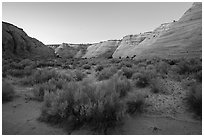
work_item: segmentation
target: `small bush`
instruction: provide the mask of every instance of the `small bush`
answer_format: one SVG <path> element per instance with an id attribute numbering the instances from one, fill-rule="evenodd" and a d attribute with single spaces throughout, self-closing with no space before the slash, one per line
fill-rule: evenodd
<path id="1" fill-rule="evenodd" d="M 135 71 L 131 68 L 125 67 L 122 68 L 123 74 L 123 75 L 127 77 L 129 79 L 130 79 Z"/>
<path id="2" fill-rule="evenodd" d="M 117 71 L 117 68 L 115 67 L 108 67 L 110 68 L 105 68 L 97 74 L 98 79 L 99 81 L 103 80 L 108 79 L 114 75 Z"/>
<path id="3" fill-rule="evenodd" d="M 20 62 L 19 63 L 22 67 L 23 65 L 23 67 L 32 65 L 33 62 L 29 59 L 25 59 Z"/>
<path id="4" fill-rule="evenodd" d="M 83 80 L 83 79 L 86 75 L 84 73 L 79 70 L 75 70 L 75 73 L 74 71 L 76 81 L 80 81 Z"/>
<path id="5" fill-rule="evenodd" d="M 15 77 L 22 77 L 24 75 L 24 71 L 22 70 L 15 69 L 11 69 L 7 71 L 8 74 Z"/>
<path id="6" fill-rule="evenodd" d="M 202 61 L 198 59 L 195 58 L 195 59 L 186 60 L 186 59 L 179 60 L 179 62 L 177 66 L 178 66 L 177 72 L 181 75 L 185 74 L 189 74 L 194 72 L 198 72 L 198 71 L 202 70 Z"/>
<path id="7" fill-rule="evenodd" d="M 45 85 L 43 84 L 38 84 L 40 85 L 35 85 L 35 86 L 32 91 L 33 95 L 34 95 L 33 98 L 34 99 L 39 101 L 43 101 L 45 92 Z"/>
<path id="8" fill-rule="evenodd" d="M 11 85 L 8 83 L 4 81 L 2 81 L 2 102 L 5 102 L 10 101 L 14 98 L 15 92 L 12 86 L 13 85 Z"/>
<path id="9" fill-rule="evenodd" d="M 116 63 L 120 63 L 121 61 L 121 59 L 113 58 L 111 59 L 111 63 L 115 64 Z"/>
<path id="10" fill-rule="evenodd" d="M 163 61 L 159 62 L 156 66 L 157 72 L 161 73 L 162 74 L 167 74 L 170 67 L 171 66 L 167 63 Z"/>
<path id="11" fill-rule="evenodd" d="M 120 97 L 119 95 L 120 99 L 121 97 L 125 97 L 127 94 L 131 89 L 131 85 L 127 78 L 123 76 L 120 76 L 118 74 L 114 75 L 110 80 L 110 84 L 111 82 L 115 87 L 116 92 L 119 93 Z"/>
<path id="12" fill-rule="evenodd" d="M 202 70 L 200 71 L 195 73 L 194 76 L 194 77 L 197 81 L 198 82 L 202 82 Z"/>
<path id="13" fill-rule="evenodd" d="M 190 91 L 187 98 L 187 102 L 191 111 L 192 109 L 197 115 L 202 117 L 202 85 L 200 84 L 194 84 L 190 89 Z"/>
<path id="14" fill-rule="evenodd" d="M 102 65 L 98 65 L 95 70 L 96 72 L 99 71 L 103 70 L 104 67 Z"/>
<path id="15" fill-rule="evenodd" d="M 127 106 L 127 111 L 126 109 L 127 113 L 131 114 L 138 113 L 142 112 L 145 100 L 144 101 L 144 96 L 143 96 L 140 94 L 136 94 L 134 95 L 130 94 L 128 99 L 127 100 L 126 104 Z"/>
<path id="16" fill-rule="evenodd" d="M 136 86 L 141 87 L 142 87 L 142 88 L 147 86 L 148 84 L 149 86 L 149 76 L 148 78 L 147 74 L 137 73 L 139 72 L 135 73 L 134 73 L 132 78 L 134 81 L 136 85 Z"/>
<path id="17" fill-rule="evenodd" d="M 149 70 L 155 70 L 155 66 L 151 64 L 147 66 L 146 69 Z"/>
<path id="18" fill-rule="evenodd" d="M 87 64 L 86 64 L 82 66 L 84 67 L 82 68 L 87 69 L 91 69 L 91 66 Z"/>
<path id="19" fill-rule="evenodd" d="M 162 80 L 159 79 L 159 78 L 155 78 L 151 80 L 150 84 L 151 90 L 151 92 L 156 93 L 166 93 L 167 92 L 164 86 L 165 86 L 162 81 Z"/>
<path id="20" fill-rule="evenodd" d="M 19 63 L 14 62 L 10 64 L 11 68 L 16 69 L 23 69 L 25 67 L 23 65 Z"/>

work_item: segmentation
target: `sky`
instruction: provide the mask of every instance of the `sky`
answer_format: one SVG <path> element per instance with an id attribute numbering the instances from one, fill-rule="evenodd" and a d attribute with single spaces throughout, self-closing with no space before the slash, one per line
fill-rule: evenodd
<path id="1" fill-rule="evenodd" d="M 16 3 L 12 2 L 2 2 L 2 20 L 9 23 L 13 24 L 21 28 L 31 37 L 33 37 L 39 40 L 45 44 L 50 44 L 73 43 L 77 44 L 84 43 L 94 43 L 114 39 L 122 39 L 125 35 L 137 34 L 153 30 L 161 24 L 168 22 L 172 22 L 173 20 L 177 20 L 191 7 L 192 3 L 190 2 L 171 2 L 167 3 L 155 2 L 152 3 L 148 2 L 127 2 L 129 3 L 121 2 L 111 2 L 102 3 L 98 2 L 94 3 L 88 2 L 79 2 L 75 3 L 67 2 L 54 2 L 44 3 L 40 2 L 36 3 L 30 2 L 20 2 Z"/>

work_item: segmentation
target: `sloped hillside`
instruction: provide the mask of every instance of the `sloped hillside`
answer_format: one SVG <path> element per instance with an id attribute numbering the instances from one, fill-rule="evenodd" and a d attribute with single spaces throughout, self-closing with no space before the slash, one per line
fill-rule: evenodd
<path id="1" fill-rule="evenodd" d="M 34 38 L 29 37 L 23 30 L 23 29 L 17 27 L 11 24 L 4 22 L 2 22 L 2 43 L 3 57 L 8 57 L 6 56 L 13 57 L 17 56 L 22 57 L 32 57 L 36 56 L 41 57 L 54 57 L 54 50 L 51 49 L 46 46 L 41 42 Z"/>
<path id="2" fill-rule="evenodd" d="M 150 57 L 157 56 L 164 58 L 190 57 L 201 57 L 202 55 L 202 3 L 194 3 L 190 9 L 185 12 L 183 16 L 178 20 L 180 21 L 169 23 L 163 24 L 152 32 L 148 32 L 141 34 L 137 35 L 133 35 L 127 36 L 123 38 L 121 43 L 116 50 L 113 55 L 114 58 L 125 57 L 146 58 Z"/>
<path id="3" fill-rule="evenodd" d="M 107 58 L 111 57 L 113 53 L 118 46 L 120 42 L 120 40 L 110 40 L 106 41 L 98 43 L 93 44 L 88 47 L 87 50 L 86 54 L 82 57 L 84 58 L 88 58 L 99 57 L 103 57 Z"/>

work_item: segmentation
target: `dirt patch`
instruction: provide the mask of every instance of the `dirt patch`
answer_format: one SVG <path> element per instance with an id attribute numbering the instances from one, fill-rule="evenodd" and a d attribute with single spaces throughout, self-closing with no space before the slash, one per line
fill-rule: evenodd
<path id="1" fill-rule="evenodd" d="M 40 110 L 42 103 L 41 103 L 34 101 L 28 100 L 27 96 L 29 96 L 29 88 L 15 87 L 16 92 L 18 96 L 11 102 L 6 103 L 2 105 L 2 134 L 5 135 L 61 135 L 66 134 L 62 129 L 53 127 L 50 126 L 37 120 L 40 115 L 41 111 Z"/>

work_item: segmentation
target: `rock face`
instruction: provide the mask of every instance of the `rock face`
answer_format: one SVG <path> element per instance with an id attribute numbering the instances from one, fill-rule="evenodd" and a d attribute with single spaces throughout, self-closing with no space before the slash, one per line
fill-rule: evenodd
<path id="1" fill-rule="evenodd" d="M 56 45 L 54 49 L 55 50 L 55 54 L 59 57 L 64 58 L 80 58 L 85 54 L 87 47 L 91 44 L 72 44 L 63 43 L 57 47 Z"/>
<path id="2" fill-rule="evenodd" d="M 201 57 L 202 55 L 202 3 L 194 3 L 192 7 L 184 13 L 184 15 L 177 22 L 167 23 L 163 24 L 152 32 L 147 32 L 142 34 L 125 36 L 113 55 L 114 58 L 118 58 L 120 57 L 124 58 L 128 56 L 129 57 L 142 58 L 146 58 L 150 57 L 157 56 L 164 58 L 168 58 L 189 57 Z"/>
<path id="3" fill-rule="evenodd" d="M 87 50 L 86 54 L 82 57 L 84 58 L 86 58 L 101 57 L 108 58 L 112 56 L 113 53 L 116 49 L 121 41 L 119 40 L 109 40 L 107 41 L 106 41 L 98 43 L 93 44 L 88 47 Z"/>
<path id="4" fill-rule="evenodd" d="M 148 47 L 156 41 L 163 31 L 164 31 L 168 30 L 171 25 L 171 23 L 164 23 L 159 27 L 155 29 L 155 30 L 151 32 L 147 32 L 136 35 L 130 35 L 123 37 L 122 41 L 116 50 L 113 55 L 114 58 L 118 58 L 120 57 L 124 58 L 128 57 L 132 57 L 140 53 L 141 52 L 137 49 L 142 49 L 146 46 Z"/>
<path id="5" fill-rule="evenodd" d="M 186 11 L 182 17 L 178 21 L 174 21 L 170 23 L 165 23 L 160 26 L 154 30 L 149 32 L 142 33 L 135 35 L 129 35 L 122 38 L 122 40 L 110 40 L 98 43 L 90 44 L 68 44 L 64 43 L 60 45 L 56 44 L 46 46 L 41 42 L 35 39 L 30 37 L 21 29 L 11 24 L 3 22 L 2 25 L 2 37 L 3 55 L 26 55 L 33 56 L 31 55 L 42 56 L 47 57 L 54 56 L 54 51 L 57 56 L 64 58 L 93 58 L 97 57 L 110 58 L 124 58 L 128 57 L 133 58 L 147 58 L 156 56 L 163 58 L 193 57 L 202 57 L 202 2 L 198 3 L 194 3 L 190 9 Z"/>
<path id="6" fill-rule="evenodd" d="M 54 57 L 54 50 L 46 46 L 41 42 L 34 38 L 29 37 L 23 30 L 23 29 L 17 27 L 11 24 L 4 22 L 2 22 L 2 51 L 3 57 L 10 56 L 8 57 L 13 57 L 17 56 L 22 57 Z"/>

